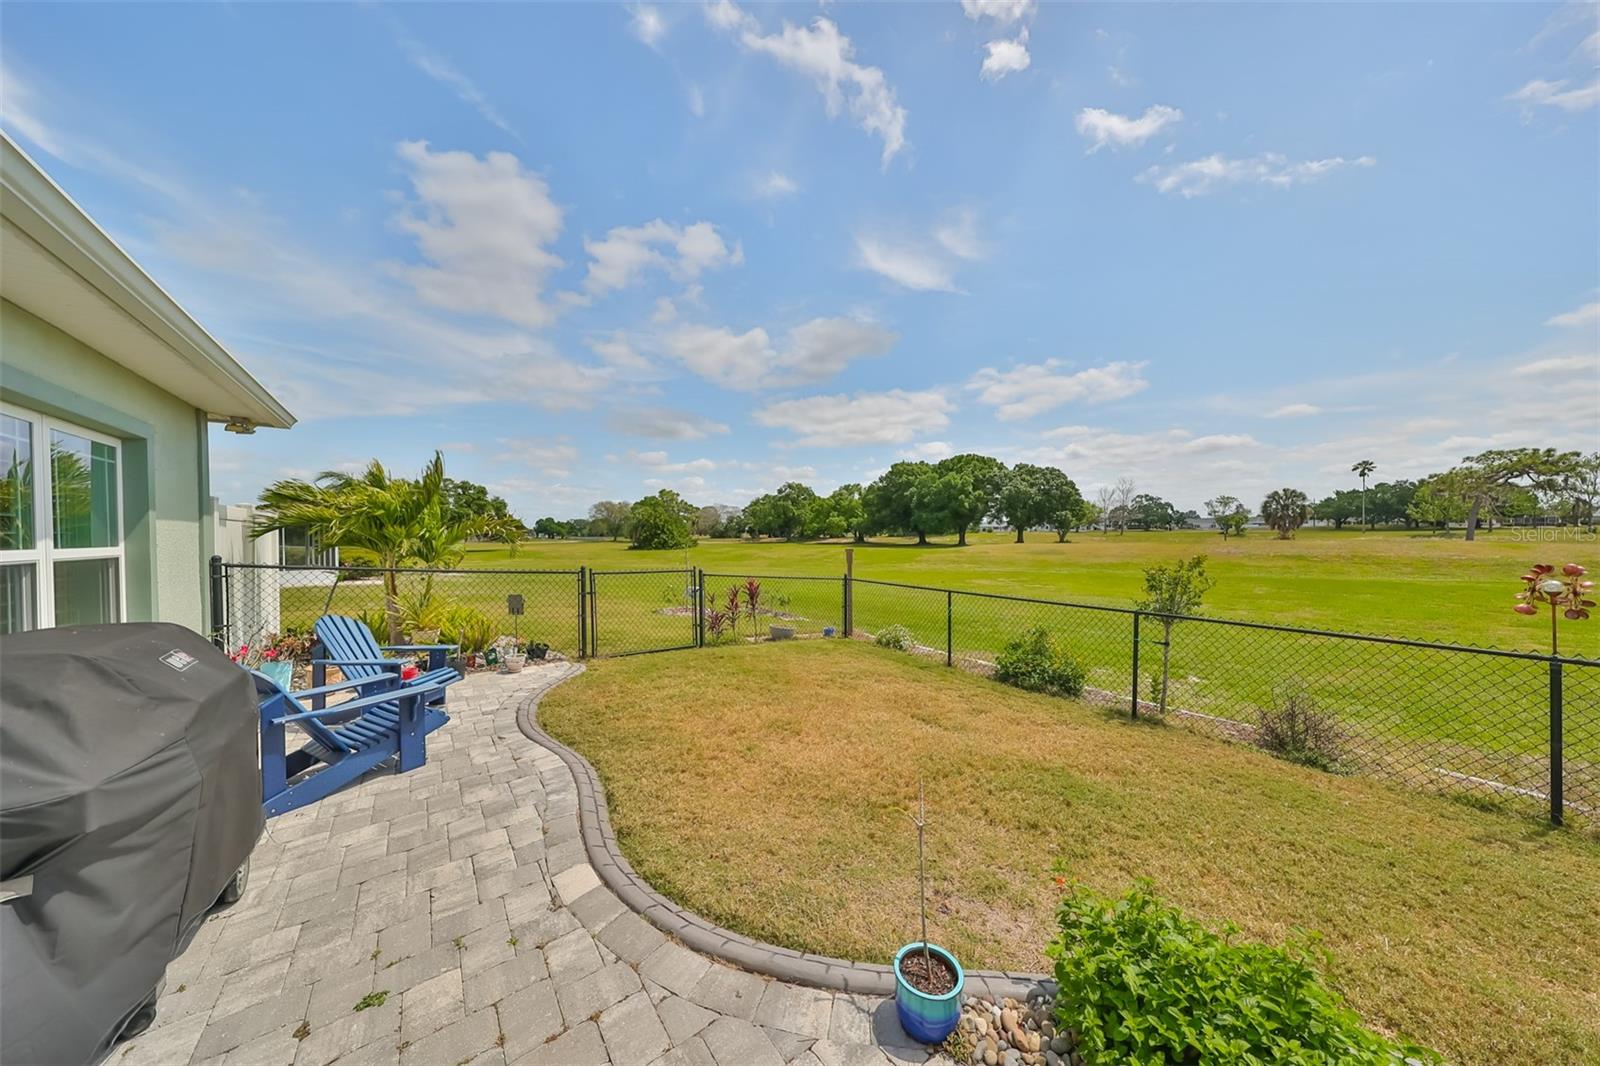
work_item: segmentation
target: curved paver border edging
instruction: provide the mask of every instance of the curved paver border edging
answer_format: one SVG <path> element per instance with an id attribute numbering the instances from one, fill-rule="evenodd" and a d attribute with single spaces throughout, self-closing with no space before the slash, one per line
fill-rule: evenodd
<path id="1" fill-rule="evenodd" d="M 540 693 L 525 698 L 517 709 L 518 728 L 529 740 L 560 757 L 572 773 L 577 787 L 580 833 L 588 859 L 605 885 L 628 907 L 691 949 L 752 972 L 801 985 L 866 995 L 893 996 L 896 988 L 891 967 L 805 953 L 761 942 L 709 922 L 659 893 L 634 871 L 621 852 L 611 827 L 604 789 L 594 768 L 583 756 L 550 736 L 536 722 Z M 1038 991 L 1054 996 L 1054 981 L 1042 974 L 966 970 L 966 987 L 968 994 L 1023 998 Z"/>

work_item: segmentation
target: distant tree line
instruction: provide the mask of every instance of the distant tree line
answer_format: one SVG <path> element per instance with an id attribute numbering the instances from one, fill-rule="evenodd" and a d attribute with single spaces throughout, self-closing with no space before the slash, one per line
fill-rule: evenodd
<path id="1" fill-rule="evenodd" d="M 531 529 L 535 537 L 627 538 L 635 547 L 685 548 L 696 538 L 851 538 L 858 543 L 873 535 L 914 536 L 924 544 L 930 536 L 954 534 L 963 546 L 969 532 L 991 522 L 1014 532 L 1019 543 L 1029 530 L 1049 529 L 1064 541 L 1072 531 L 1097 528 L 1104 533 L 1194 528 L 1203 524 L 1201 514 L 1139 490 L 1129 477 L 1099 489 L 1093 502 L 1085 499 L 1075 482 L 1059 468 L 1022 463 L 1009 467 L 993 457 L 967 453 L 936 462 L 898 461 L 869 485 L 845 484 L 825 495 L 798 481 L 788 482 L 743 506 L 695 506 L 668 488 L 634 502 L 599 501 L 581 519 L 540 518 Z M 1339 490 L 1316 502 L 1291 486 L 1269 492 L 1254 513 L 1237 497 L 1224 494 L 1205 501 L 1206 515 L 1224 539 L 1243 534 L 1255 518 L 1282 537 L 1290 537 L 1307 522 L 1319 520 L 1340 529 L 1352 524 L 1440 528 L 1467 523 L 1469 539 L 1477 525 L 1549 514 L 1575 525 L 1591 523 L 1600 497 L 1600 455 L 1542 449 L 1501 449 L 1470 456 L 1450 470 L 1415 481 L 1403 479 L 1366 484 L 1377 464 L 1365 459 L 1352 466 L 1363 487 Z M 462 490 L 462 498 L 481 508 L 504 507 L 504 501 L 466 483 L 483 494 Z"/>

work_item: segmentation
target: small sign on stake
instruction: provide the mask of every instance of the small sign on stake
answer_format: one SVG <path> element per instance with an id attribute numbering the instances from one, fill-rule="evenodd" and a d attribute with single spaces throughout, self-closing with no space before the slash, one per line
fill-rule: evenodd
<path id="1" fill-rule="evenodd" d="M 510 594 L 507 598 L 507 610 L 509 615 L 514 616 L 520 616 L 524 614 L 524 597 L 520 594 Z"/>

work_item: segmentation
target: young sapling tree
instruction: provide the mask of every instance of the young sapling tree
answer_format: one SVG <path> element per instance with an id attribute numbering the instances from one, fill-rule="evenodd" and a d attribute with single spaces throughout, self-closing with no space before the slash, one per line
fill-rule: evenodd
<path id="1" fill-rule="evenodd" d="M 1205 555 L 1197 555 L 1172 565 L 1148 568 L 1144 571 L 1146 596 L 1135 601 L 1136 609 L 1155 615 L 1163 628 L 1162 655 L 1157 699 L 1161 713 L 1167 710 L 1172 635 L 1174 627 L 1186 617 L 1198 614 L 1204 594 L 1214 587 L 1215 581 L 1205 574 Z"/>

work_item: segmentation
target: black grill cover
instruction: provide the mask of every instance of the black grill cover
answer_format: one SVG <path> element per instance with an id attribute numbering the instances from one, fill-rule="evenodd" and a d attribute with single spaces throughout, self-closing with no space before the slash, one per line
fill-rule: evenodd
<path id="1" fill-rule="evenodd" d="M 196 633 L 172 624 L 140 623 L 50 629 L 12 635 L 0 640 L 0 880 L 33 875 L 32 893 L 0 907 L 0 1060 L 7 1064 L 91 1063 L 103 1059 L 123 1024 L 153 992 L 169 961 L 179 954 L 262 832 L 256 696 L 249 675 Z"/>

